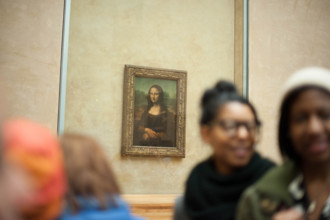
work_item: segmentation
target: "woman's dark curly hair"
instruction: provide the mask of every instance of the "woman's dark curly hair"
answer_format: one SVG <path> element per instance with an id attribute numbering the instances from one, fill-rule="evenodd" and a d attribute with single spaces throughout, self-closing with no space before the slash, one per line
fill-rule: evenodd
<path id="1" fill-rule="evenodd" d="M 221 108 L 229 102 L 238 102 L 246 105 L 250 108 L 253 113 L 255 117 L 255 121 L 257 125 L 262 125 L 259 119 L 256 111 L 252 104 L 249 101 L 238 94 L 235 86 L 233 83 L 226 81 L 219 81 L 214 87 L 205 91 L 201 101 L 201 105 L 202 111 L 200 121 L 200 125 L 207 125 L 211 123 L 215 118 L 217 114 L 219 108 Z"/>

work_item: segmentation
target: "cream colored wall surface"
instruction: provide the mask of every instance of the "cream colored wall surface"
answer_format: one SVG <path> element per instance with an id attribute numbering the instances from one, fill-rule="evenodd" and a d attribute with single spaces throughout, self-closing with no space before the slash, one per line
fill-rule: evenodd
<path id="1" fill-rule="evenodd" d="M 52 1 L 36 0 L 32 1 L 20 0 L 0 0 L 0 28 L 1 32 L 0 37 L 0 87 L 6 87 L 5 96 L 6 106 L 9 116 L 17 116 L 26 117 L 40 122 L 52 128 L 56 132 L 57 124 L 58 102 L 60 69 L 62 28 L 63 16 L 63 1 Z"/>
<path id="2" fill-rule="evenodd" d="M 259 111 L 263 124 L 263 135 L 259 148 L 262 153 L 280 162 L 277 144 L 277 127 L 280 92 L 283 84 L 290 75 L 298 69 L 311 65 L 322 66 L 330 69 L 330 0 L 299 0 L 294 1 L 280 0 L 250 0 L 249 25 L 249 94 L 250 98 Z"/>
<path id="3" fill-rule="evenodd" d="M 85 0 L 72 0 L 70 30 L 65 131 L 75 131 L 87 133 L 97 137 L 106 150 L 116 172 L 124 193 L 181 193 L 184 187 L 184 183 L 191 168 L 199 161 L 208 156 L 210 152 L 209 147 L 204 145 L 200 139 L 198 122 L 199 114 L 199 100 L 205 88 L 214 85 L 217 80 L 221 78 L 233 80 L 234 68 L 234 1 L 230 0 L 185 1 L 141 0 L 134 1 L 128 0 L 117 0 L 112 1 L 102 0 L 89 1 Z M 123 73 L 125 64 L 163 68 L 184 70 L 188 71 L 187 96 L 186 148 L 186 158 L 182 159 L 174 158 L 126 157 L 122 158 L 120 154 L 121 140 L 123 97 Z"/>

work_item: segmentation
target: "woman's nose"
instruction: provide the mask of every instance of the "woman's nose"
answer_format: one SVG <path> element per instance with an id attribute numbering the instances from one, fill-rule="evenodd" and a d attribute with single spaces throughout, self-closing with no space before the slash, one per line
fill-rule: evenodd
<path id="1" fill-rule="evenodd" d="M 311 134 L 318 134 L 322 132 L 323 132 L 324 128 L 324 125 L 321 119 L 320 120 L 317 116 L 313 116 L 309 119 L 308 128 L 308 132 Z"/>
<path id="2" fill-rule="evenodd" d="M 240 138 L 247 138 L 249 136 L 249 132 L 247 128 L 246 127 L 241 125 L 241 127 L 240 125 L 237 129 L 237 137 Z"/>

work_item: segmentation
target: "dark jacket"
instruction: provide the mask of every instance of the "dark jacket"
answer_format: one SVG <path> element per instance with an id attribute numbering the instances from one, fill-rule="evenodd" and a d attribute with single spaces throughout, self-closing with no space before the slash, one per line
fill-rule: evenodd
<path id="1" fill-rule="evenodd" d="M 273 169 L 269 172 L 254 185 L 253 185 L 246 190 L 243 195 L 238 206 L 236 220 L 270 220 L 274 214 L 283 208 L 288 208 L 293 206 L 294 201 L 289 191 L 289 185 L 298 174 L 298 170 L 293 162 L 287 162 L 280 166 Z M 330 217 L 327 219 L 330 220 Z"/>

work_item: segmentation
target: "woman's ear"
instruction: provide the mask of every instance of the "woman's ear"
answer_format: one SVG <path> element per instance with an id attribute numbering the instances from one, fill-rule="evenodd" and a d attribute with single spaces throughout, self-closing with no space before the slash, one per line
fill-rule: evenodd
<path id="1" fill-rule="evenodd" d="M 202 139 L 205 143 L 209 144 L 210 142 L 211 127 L 207 125 L 202 125 L 200 129 Z"/>

